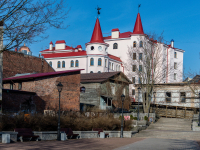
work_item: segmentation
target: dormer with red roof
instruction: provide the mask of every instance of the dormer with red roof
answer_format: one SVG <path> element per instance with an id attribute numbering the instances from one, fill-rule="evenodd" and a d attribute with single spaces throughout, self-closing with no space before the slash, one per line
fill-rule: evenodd
<path id="1" fill-rule="evenodd" d="M 65 49 L 66 42 L 64 41 L 66 40 L 58 40 L 60 41 L 56 41 L 55 46 L 55 50 L 64 49 Z"/>
<path id="2" fill-rule="evenodd" d="M 53 42 L 51 41 L 49 45 L 49 50 L 53 50 Z"/>
<path id="3" fill-rule="evenodd" d="M 117 28 L 113 29 L 112 30 L 111 37 L 114 38 L 119 38 L 119 29 Z"/>

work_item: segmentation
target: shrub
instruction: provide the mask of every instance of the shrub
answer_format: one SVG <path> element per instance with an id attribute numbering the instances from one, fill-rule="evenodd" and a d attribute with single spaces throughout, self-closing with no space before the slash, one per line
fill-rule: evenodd
<path id="1" fill-rule="evenodd" d="M 133 120 L 134 119 L 133 115 L 130 115 L 130 120 Z"/>
<path id="2" fill-rule="evenodd" d="M 148 120 L 148 117 L 146 116 L 145 115 L 144 120 Z"/>
<path id="3" fill-rule="evenodd" d="M 137 117 L 132 118 L 135 120 L 137 120 Z"/>

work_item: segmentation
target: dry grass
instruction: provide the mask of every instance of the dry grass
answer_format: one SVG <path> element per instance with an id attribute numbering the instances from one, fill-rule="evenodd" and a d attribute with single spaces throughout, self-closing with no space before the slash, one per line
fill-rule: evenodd
<path id="1" fill-rule="evenodd" d="M 72 128 L 72 130 L 77 131 L 91 131 L 93 127 L 94 128 L 101 128 L 104 130 L 120 130 L 121 126 L 121 120 L 113 118 L 113 116 L 108 114 L 97 117 L 88 117 L 80 113 L 71 113 L 73 112 L 64 115 L 61 115 L 60 119 L 61 123 L 61 128 Z M 49 115 L 43 116 L 45 115 L 38 114 L 30 116 L 28 119 L 24 119 L 24 115 L 22 114 L 17 116 L 12 116 L 6 115 L 2 116 L 2 120 L 0 124 L 0 131 L 12 131 L 16 128 L 30 128 L 34 131 L 55 131 L 57 130 L 58 122 L 58 118 L 55 114 L 55 116 Z M 131 125 L 133 121 L 125 121 L 124 124 L 124 131 L 128 131 L 132 129 Z"/>

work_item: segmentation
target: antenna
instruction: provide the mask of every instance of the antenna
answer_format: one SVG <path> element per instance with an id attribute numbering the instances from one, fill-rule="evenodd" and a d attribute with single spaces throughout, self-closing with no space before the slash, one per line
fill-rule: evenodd
<path id="1" fill-rule="evenodd" d="M 139 12 L 139 7 L 141 7 L 141 4 L 138 4 L 138 14 Z"/>

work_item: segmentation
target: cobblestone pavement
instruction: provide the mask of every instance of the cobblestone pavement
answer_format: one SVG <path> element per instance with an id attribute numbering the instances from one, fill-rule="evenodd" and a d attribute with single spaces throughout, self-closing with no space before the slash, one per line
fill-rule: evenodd
<path id="1" fill-rule="evenodd" d="M 21 142 L 6 144 L 0 144 L 0 150 L 43 150 L 66 150 L 64 149 L 71 150 L 80 150 L 78 149 L 85 150 L 109 150 L 124 146 L 141 140 L 145 140 L 142 138 L 122 138 L 124 139 L 118 138 L 109 138 L 103 139 L 97 138 L 93 139 L 95 138 L 91 139 L 73 139 L 65 141 L 39 141 Z"/>

